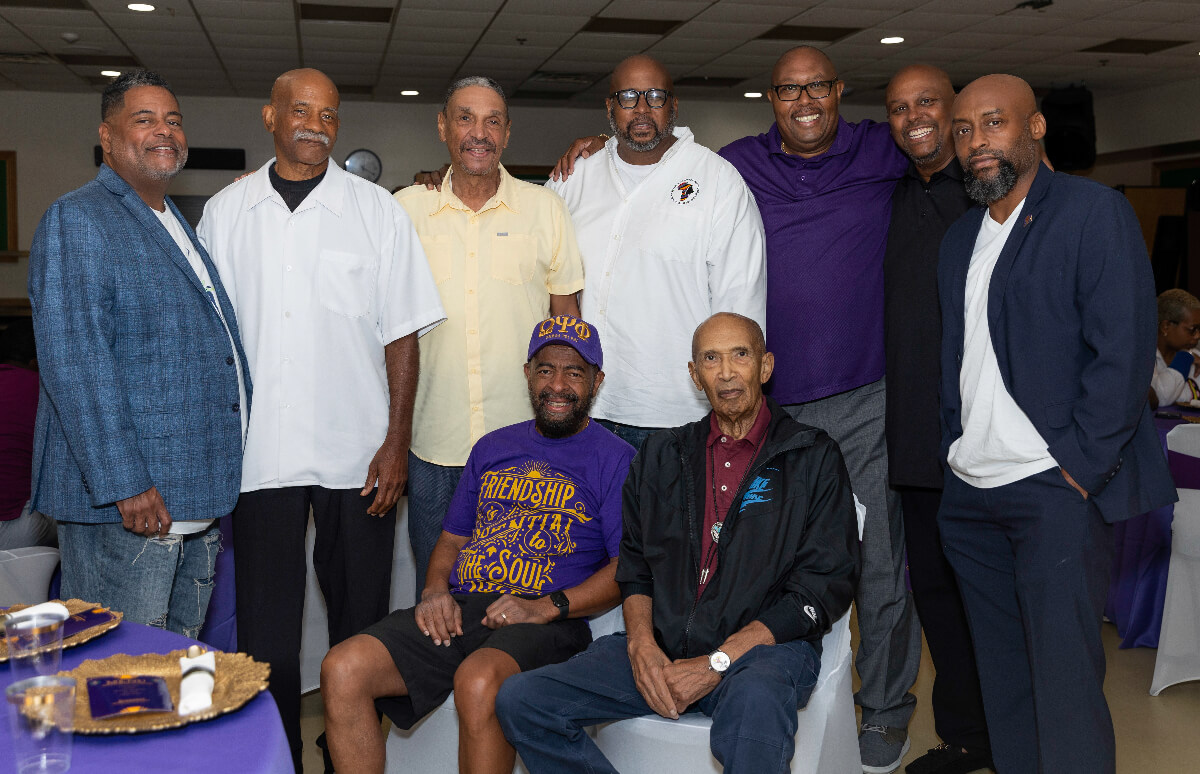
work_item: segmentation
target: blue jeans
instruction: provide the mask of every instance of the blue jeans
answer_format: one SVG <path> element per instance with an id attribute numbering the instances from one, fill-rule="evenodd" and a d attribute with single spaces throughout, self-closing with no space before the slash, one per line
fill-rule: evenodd
<path id="1" fill-rule="evenodd" d="M 413 551 L 416 576 L 415 592 L 416 601 L 420 601 L 431 554 L 442 530 L 443 521 L 464 468 L 459 466 L 442 466 L 425 461 L 410 452 L 408 475 L 408 528 L 411 546 Z"/>
<path id="2" fill-rule="evenodd" d="M 496 701 L 496 712 L 505 734 L 532 774 L 553 774 L 559 772 L 616 772 L 584 729 L 595 723 L 654 714 L 637 689 L 627 653 L 627 637 L 622 633 L 597 639 L 586 651 L 562 663 L 511 676 L 503 683 Z M 820 659 L 811 645 L 803 640 L 756 647 L 737 660 L 712 692 L 686 710 L 711 716 L 710 749 L 727 774 L 766 774 L 788 771 L 793 752 L 799 712 L 807 703 L 820 669 Z"/>
<path id="3" fill-rule="evenodd" d="M 598 423 L 640 451 L 642 445 L 647 437 L 664 428 L 635 426 L 619 423 L 604 419 L 595 419 Z"/>
<path id="4" fill-rule="evenodd" d="M 215 566 L 221 538 L 218 523 L 214 522 L 207 530 L 191 535 L 170 534 L 162 538 L 148 538 L 126 530 L 121 523 L 89 524 L 59 521 L 58 534 L 62 568 L 61 596 L 65 599 L 78 598 L 121 611 L 128 620 L 165 629 L 196 639 L 203 625 L 213 587 Z"/>

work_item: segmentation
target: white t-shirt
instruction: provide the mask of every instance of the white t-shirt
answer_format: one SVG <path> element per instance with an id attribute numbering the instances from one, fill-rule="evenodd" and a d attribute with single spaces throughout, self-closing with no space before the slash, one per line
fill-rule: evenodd
<path id="1" fill-rule="evenodd" d="M 698 324 L 719 310 L 740 313 L 765 326 L 766 286 L 764 226 L 752 195 L 734 166 L 697 142 L 686 127 L 675 128 L 676 141 L 655 165 L 628 165 L 618 159 L 616 138 L 609 139 L 604 151 L 576 162 L 573 174 L 565 181 L 546 184 L 564 198 L 571 213 L 584 263 L 585 285 L 580 298 L 583 318 L 597 327 L 604 349 L 605 380 L 593 406 L 592 416 L 635 426 L 673 427 L 705 417 L 710 408 L 703 394 L 695 388 L 688 374 L 692 335 Z M 623 164 L 629 174 L 645 176 L 631 188 L 621 171 Z"/>
<path id="2" fill-rule="evenodd" d="M 627 191 L 632 191 L 647 177 L 654 171 L 656 164 L 637 165 L 626 162 L 615 151 L 612 155 L 616 170 L 621 179 L 622 183 Z M 605 152 L 609 152 L 606 145 Z"/>
<path id="3" fill-rule="evenodd" d="M 228 336 L 238 380 L 242 442 L 244 447 L 247 429 L 247 399 L 241 363 L 231 332 L 222 312 L 210 275 L 199 254 L 183 227 L 169 207 L 160 212 L 151 208 L 186 258 L 219 316 Z M 212 519 L 187 521 L 173 521 L 169 534 L 193 534 L 204 531 L 213 523 Z"/>
<path id="4" fill-rule="evenodd" d="M 406 213 L 383 188 L 346 172 L 331 160 L 324 178 L 293 213 L 270 183 L 270 160 L 262 168 L 230 185 L 209 200 L 197 231 L 215 264 L 235 311 L 255 391 L 243 461 L 242 491 L 310 485 L 336 489 L 361 489 L 370 463 L 388 430 L 390 396 L 384 356 L 384 346 L 413 332 L 424 333 L 446 318 L 419 240 Z"/>
<path id="5" fill-rule="evenodd" d="M 979 488 L 992 488 L 1015 482 L 1057 465 L 1043 438 L 1006 389 L 998 364 L 988 325 L 988 297 L 992 273 L 1007 239 L 1023 208 L 1024 199 L 1002 225 L 985 214 L 971 258 L 966 281 L 964 321 L 964 346 L 959 378 L 963 435 L 950 446 L 948 462 L 955 474 L 965 482 Z"/>

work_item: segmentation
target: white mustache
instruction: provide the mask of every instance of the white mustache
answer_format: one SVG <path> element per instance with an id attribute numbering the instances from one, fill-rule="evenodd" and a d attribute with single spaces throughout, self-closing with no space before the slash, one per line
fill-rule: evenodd
<path id="1" fill-rule="evenodd" d="M 294 132 L 293 141 L 315 141 L 320 142 L 324 145 L 328 146 L 330 142 L 329 136 L 323 133 L 300 129 Z"/>

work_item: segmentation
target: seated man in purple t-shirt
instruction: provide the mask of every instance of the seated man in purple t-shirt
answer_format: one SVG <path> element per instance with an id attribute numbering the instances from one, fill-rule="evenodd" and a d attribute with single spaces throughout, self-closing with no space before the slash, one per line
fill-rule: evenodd
<path id="1" fill-rule="evenodd" d="M 535 419 L 497 430 L 481 438 L 472 449 L 434 549 L 419 605 L 396 612 L 330 650 L 322 665 L 321 684 L 329 749 L 338 774 L 384 770 L 384 741 L 376 713 L 376 705 L 400 728 L 409 728 L 454 692 L 460 723 L 459 762 L 461 771 L 511 773 L 516 753 L 506 741 L 494 715 L 494 700 L 502 682 L 516 673 L 559 662 L 584 649 L 592 640 L 585 617 L 614 607 L 620 596 L 614 579 L 621 534 L 621 492 L 635 449 L 589 419 L 589 408 L 603 380 L 601 347 L 595 327 L 573 317 L 559 316 L 541 322 L 533 331 L 525 371 Z"/>

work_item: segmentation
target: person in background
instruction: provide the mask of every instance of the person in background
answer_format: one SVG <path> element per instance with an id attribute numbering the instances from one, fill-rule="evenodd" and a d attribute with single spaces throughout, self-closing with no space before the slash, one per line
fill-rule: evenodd
<path id="1" fill-rule="evenodd" d="M 33 546 L 57 546 L 57 537 L 53 520 L 32 509 L 30 502 L 34 430 L 38 401 L 39 384 L 34 333 L 31 319 L 19 318 L 11 321 L 0 332 L 0 551 Z"/>
<path id="2" fill-rule="evenodd" d="M 1200 339 L 1200 300 L 1185 290 L 1176 288 L 1164 291 L 1157 299 L 1158 325 L 1155 365 L 1152 383 L 1151 397 L 1157 407 L 1200 400 L 1200 388 L 1197 384 L 1197 364 L 1200 354 L 1196 349 Z"/>

